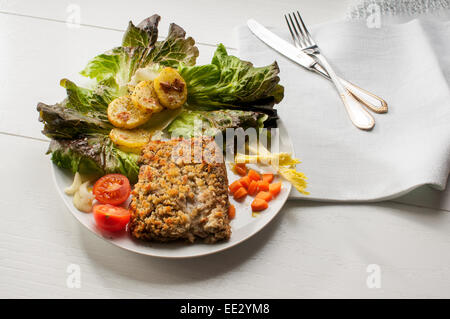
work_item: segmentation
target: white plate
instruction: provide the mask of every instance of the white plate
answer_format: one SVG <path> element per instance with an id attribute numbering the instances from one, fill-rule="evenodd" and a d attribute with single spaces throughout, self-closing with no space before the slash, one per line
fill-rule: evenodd
<path id="1" fill-rule="evenodd" d="M 262 212 L 256 217 L 252 217 L 250 205 L 254 197 L 247 196 L 244 202 L 237 202 L 230 196 L 230 202 L 236 206 L 236 216 L 231 222 L 232 232 L 230 240 L 213 244 L 203 244 L 200 240 L 192 244 L 182 242 L 172 243 L 150 243 L 139 241 L 132 239 L 128 232 L 124 231 L 118 234 L 104 232 L 96 226 L 92 213 L 84 213 L 75 208 L 72 202 L 72 197 L 65 194 L 64 189 L 72 184 L 73 176 L 70 172 L 60 169 L 56 165 L 52 165 L 53 169 L 53 176 L 59 193 L 72 215 L 84 226 L 101 238 L 121 248 L 141 254 L 152 256 L 171 258 L 184 258 L 201 256 L 219 252 L 234 246 L 244 241 L 254 235 L 268 224 L 280 211 L 288 197 L 291 188 L 291 184 L 282 180 L 282 189 L 279 195 L 275 199 L 270 202 L 269 208 Z M 294 154 L 293 146 L 286 130 L 282 122 L 278 121 L 280 136 L 280 151 Z M 227 164 L 228 179 L 230 183 L 241 177 L 231 172 Z"/>

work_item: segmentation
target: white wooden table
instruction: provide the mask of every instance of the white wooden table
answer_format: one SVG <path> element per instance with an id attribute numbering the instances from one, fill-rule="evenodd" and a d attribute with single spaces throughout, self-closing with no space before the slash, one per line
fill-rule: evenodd
<path id="1" fill-rule="evenodd" d="M 77 78 L 77 73 L 91 57 L 118 44 L 129 19 L 136 22 L 156 12 L 162 16 L 160 36 L 164 36 L 170 22 L 179 23 L 198 42 L 201 53 L 199 63 L 209 62 L 216 43 L 223 42 L 233 54 L 236 47 L 233 28 L 252 18 L 271 25 L 283 25 L 282 13 L 300 8 L 310 24 L 343 18 L 349 1 L 270 0 L 186 1 L 89 1 L 85 0 L 37 1 L 1 0 L 0 5 L 0 81 L 1 93 L 0 114 L 0 144 L 2 150 L 0 164 L 0 203 L 2 218 L 0 225 L 0 297 L 124 297 L 176 298 L 197 297 L 207 298 L 284 297 L 450 297 L 450 196 L 428 189 L 418 191 L 399 200 L 407 204 L 390 202 L 360 205 L 315 203 L 304 201 L 289 201 L 279 216 L 263 231 L 250 240 L 228 251 L 207 257 L 184 260 L 168 260 L 141 256 L 116 248 L 82 228 L 70 214 L 58 196 L 51 177 L 49 157 L 44 156 L 48 143 L 41 133 L 35 108 L 37 101 L 56 102 L 63 98 L 65 91 L 57 86 L 62 77 Z M 66 284 L 70 264 L 79 265 L 81 273 L 81 288 L 71 288 Z M 367 277 L 380 274 L 380 285 L 367 285 Z M 76 22 L 79 8 L 81 27 L 66 25 L 67 20 Z"/>

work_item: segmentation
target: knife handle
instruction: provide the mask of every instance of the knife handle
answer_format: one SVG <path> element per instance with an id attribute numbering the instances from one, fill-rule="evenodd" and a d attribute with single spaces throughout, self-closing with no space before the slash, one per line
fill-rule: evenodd
<path id="1" fill-rule="evenodd" d="M 362 130 L 370 130 L 374 127 L 375 123 L 374 119 L 365 108 L 361 106 L 360 102 L 345 88 L 324 56 L 319 52 L 315 52 L 314 56 L 321 65 L 325 70 L 334 84 L 340 96 L 352 123 L 358 128 Z"/>
<path id="2" fill-rule="evenodd" d="M 368 108 L 373 111 L 377 113 L 387 113 L 388 109 L 387 103 L 381 98 L 372 93 L 365 90 L 339 77 L 338 78 L 339 80 L 346 89 L 359 101 Z M 319 63 L 315 63 L 312 67 L 313 67 L 315 71 L 327 78 L 331 80 L 327 72 Z"/>
<path id="3" fill-rule="evenodd" d="M 344 87 L 359 101 L 367 107 L 373 111 L 377 113 L 386 113 L 388 110 L 387 103 L 381 98 L 341 78 L 339 78 Z"/>
<path id="4" fill-rule="evenodd" d="M 366 109 L 361 106 L 359 101 L 347 90 L 339 94 L 343 102 L 349 116 L 353 124 L 357 127 L 362 130 L 371 130 L 375 124 L 374 119 Z"/>

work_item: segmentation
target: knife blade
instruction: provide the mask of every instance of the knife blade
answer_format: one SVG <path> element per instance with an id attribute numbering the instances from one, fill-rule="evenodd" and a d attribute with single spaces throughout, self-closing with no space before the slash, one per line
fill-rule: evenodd
<path id="1" fill-rule="evenodd" d="M 315 65 L 318 65 L 316 61 L 312 57 L 305 53 L 301 51 L 293 45 L 278 36 L 253 19 L 249 19 L 247 22 L 247 25 L 252 32 L 254 34 L 261 40 L 269 46 L 286 57 L 290 59 L 300 65 L 310 70 L 314 70 L 319 72 L 328 77 L 327 71 L 322 71 L 315 69 Z"/>

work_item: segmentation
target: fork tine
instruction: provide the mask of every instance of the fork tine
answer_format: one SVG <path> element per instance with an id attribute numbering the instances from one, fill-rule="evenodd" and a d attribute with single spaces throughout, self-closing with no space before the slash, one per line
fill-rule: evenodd
<path id="1" fill-rule="evenodd" d="M 289 22 L 286 15 L 284 15 L 285 19 L 289 29 L 290 33 L 295 44 L 299 44 L 298 43 L 293 31 Z"/>
<path id="2" fill-rule="evenodd" d="M 305 42 L 306 46 L 311 46 L 310 39 L 307 34 L 307 30 L 306 32 L 300 24 L 295 15 L 295 13 L 293 13 L 294 19 L 301 35 L 303 41 Z"/>
<path id="3" fill-rule="evenodd" d="M 299 40 L 299 35 L 295 27 L 295 25 L 293 25 L 292 20 L 290 16 L 290 14 L 288 14 L 287 17 L 285 16 L 287 22 L 290 30 L 294 30 L 293 31 L 295 35 L 295 39 L 294 40 L 297 44 L 301 45 L 301 42 Z M 289 20 L 287 19 L 288 16 Z"/>
<path id="4" fill-rule="evenodd" d="M 303 40 L 303 35 L 302 37 L 299 33 L 299 31 L 296 27 L 292 19 L 292 17 L 290 13 L 288 13 L 288 16 L 291 23 L 291 25 L 296 35 L 297 41 L 298 42 L 300 46 L 305 46 L 305 42 Z"/>
<path id="5" fill-rule="evenodd" d="M 305 24 L 304 23 L 303 19 L 302 19 L 300 14 L 298 10 L 297 13 L 297 14 L 301 24 L 303 30 L 307 38 L 310 43 L 310 45 L 314 45 L 315 43 L 310 34 Z M 299 22 L 296 19 L 297 23 Z M 295 18 L 295 15 L 294 16 Z"/>

